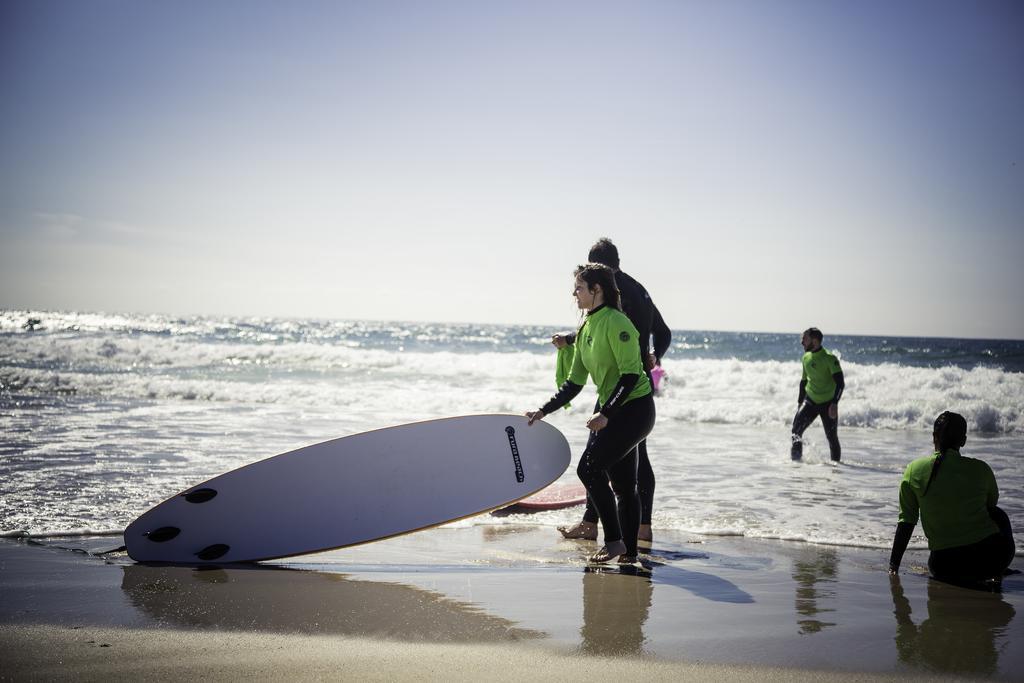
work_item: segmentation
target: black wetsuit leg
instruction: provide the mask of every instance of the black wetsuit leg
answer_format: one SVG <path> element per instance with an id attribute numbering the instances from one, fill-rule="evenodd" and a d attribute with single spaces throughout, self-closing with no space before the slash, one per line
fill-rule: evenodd
<path id="1" fill-rule="evenodd" d="M 655 487 L 655 476 L 647 453 L 646 438 L 637 445 L 638 456 L 637 479 L 637 489 L 641 505 L 641 511 L 640 524 L 651 525 L 653 502 Z M 583 521 L 595 524 L 600 520 L 597 511 L 588 493 L 585 511 L 582 517 Z"/>
<path id="2" fill-rule="evenodd" d="M 646 438 L 637 445 L 638 453 L 637 488 L 641 506 L 640 524 L 650 525 L 652 517 L 654 492 L 655 492 L 655 476 L 648 455 Z M 653 391 L 654 383 L 650 369 L 644 369 Z M 652 304 L 652 310 L 657 311 Z M 641 358 L 647 357 L 642 354 Z"/>
<path id="3" fill-rule="evenodd" d="M 637 489 L 641 505 L 641 511 L 640 524 L 650 525 L 652 519 L 653 501 L 655 490 L 655 477 L 648 454 L 646 440 L 645 438 L 638 445 Z M 595 524 L 600 520 L 596 509 L 588 494 L 585 510 L 582 518 L 584 522 Z M 594 413 L 600 411 L 600 403 L 595 403 Z M 648 376 L 650 381 L 650 372 Z"/>
<path id="4" fill-rule="evenodd" d="M 591 436 L 577 468 L 577 474 L 588 490 L 588 498 L 593 502 L 604 530 L 605 543 L 623 540 L 628 555 L 636 555 L 640 510 L 640 503 L 636 488 L 637 444 L 649 434 L 654 425 L 655 411 L 653 397 L 648 395 L 626 403 L 604 429 Z"/>
<path id="5" fill-rule="evenodd" d="M 795 461 L 802 458 L 802 436 L 807 427 L 812 423 L 815 418 L 820 416 L 830 448 L 830 453 L 832 461 L 839 461 L 841 457 L 841 449 L 838 437 L 838 420 L 831 418 L 828 414 L 830 403 L 817 404 L 806 398 L 799 408 L 792 425 L 792 439 L 791 456 Z"/>
<path id="6" fill-rule="evenodd" d="M 1002 535 L 1009 539 L 1011 543 L 1013 542 L 1012 529 L 1007 513 L 997 506 L 989 509 L 990 518 L 996 523 L 999 528 Z"/>
<path id="7" fill-rule="evenodd" d="M 651 525 L 653 502 L 655 487 L 655 476 L 648 455 L 646 439 L 637 445 L 638 455 L 637 488 L 641 506 L 640 525 Z"/>
<path id="8" fill-rule="evenodd" d="M 802 458 L 802 436 L 805 430 L 818 415 L 815 404 L 809 400 L 804 400 L 798 409 L 793 421 L 791 432 L 792 445 L 791 450 L 791 459 L 798 460 Z"/>
<path id="9" fill-rule="evenodd" d="M 929 555 L 928 564 L 930 572 L 935 578 L 954 583 L 961 581 L 972 582 L 992 578 L 1001 577 L 1013 560 L 1015 553 L 1015 546 L 1008 517 L 1004 511 L 997 507 L 990 510 L 990 515 L 1001 531 L 973 544 L 933 551 Z"/>
<path id="10" fill-rule="evenodd" d="M 582 520 L 595 525 L 599 520 L 597 510 L 588 492 L 586 500 L 586 505 Z M 599 400 L 595 405 L 593 411 L 595 413 L 599 412 L 601 407 Z"/>
<path id="11" fill-rule="evenodd" d="M 838 419 L 830 418 L 829 411 L 830 404 L 826 404 L 821 407 L 820 416 L 824 429 L 827 440 L 829 444 L 831 461 L 839 462 L 841 458 L 841 448 L 838 436 Z"/>
<path id="12" fill-rule="evenodd" d="M 586 500 L 586 506 L 582 520 L 592 524 L 596 524 L 600 520 L 597 511 L 588 492 Z"/>

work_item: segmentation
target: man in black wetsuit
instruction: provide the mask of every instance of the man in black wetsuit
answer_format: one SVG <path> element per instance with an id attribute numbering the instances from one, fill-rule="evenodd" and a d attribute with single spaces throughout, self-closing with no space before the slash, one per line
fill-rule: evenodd
<path id="1" fill-rule="evenodd" d="M 588 261 L 606 265 L 614 271 L 616 284 L 620 292 L 623 311 L 639 332 L 640 353 L 649 379 L 651 369 L 659 362 L 671 343 L 671 332 L 644 286 L 631 276 L 621 271 L 618 250 L 609 238 L 601 238 L 592 246 L 588 255 Z M 655 483 L 655 479 L 648 455 L 646 439 L 638 444 L 639 461 L 637 479 L 637 488 L 641 503 L 641 518 L 639 541 L 652 541 L 651 520 Z M 581 522 L 574 526 L 559 529 L 566 538 L 597 539 L 598 514 L 589 500 Z M 555 334 L 551 341 L 556 348 L 574 344 L 575 334 Z M 653 353 L 650 347 L 653 334 Z"/>

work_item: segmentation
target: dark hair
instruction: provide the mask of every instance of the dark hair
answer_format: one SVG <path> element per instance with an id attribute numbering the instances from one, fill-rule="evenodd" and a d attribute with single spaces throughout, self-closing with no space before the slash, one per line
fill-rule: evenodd
<path id="1" fill-rule="evenodd" d="M 602 237 L 591 247 L 588 256 L 588 261 L 605 265 L 614 270 L 619 269 L 619 255 L 616 247 L 609 238 Z"/>
<path id="2" fill-rule="evenodd" d="M 937 418 L 934 424 L 933 434 L 937 442 L 940 451 L 944 451 L 950 448 L 958 449 L 966 443 L 967 427 L 966 419 L 962 415 L 948 411 L 944 411 Z"/>
<path id="3" fill-rule="evenodd" d="M 804 334 L 811 338 L 817 340 L 820 344 L 823 340 L 823 335 L 819 328 L 811 327 L 804 331 Z"/>
<path id="4" fill-rule="evenodd" d="M 962 415 L 948 411 L 944 411 L 937 418 L 934 424 L 933 437 L 938 453 L 932 467 L 929 478 L 922 495 L 926 495 L 936 475 L 943 460 L 945 451 L 949 449 L 958 449 L 966 443 L 967 425 L 966 419 Z"/>
<path id="5" fill-rule="evenodd" d="M 582 279 L 592 291 L 595 285 L 600 285 L 603 292 L 604 304 L 621 311 L 621 296 L 615 280 L 615 275 L 613 270 L 605 264 L 597 263 L 590 263 L 578 266 L 574 272 L 574 277 Z"/>

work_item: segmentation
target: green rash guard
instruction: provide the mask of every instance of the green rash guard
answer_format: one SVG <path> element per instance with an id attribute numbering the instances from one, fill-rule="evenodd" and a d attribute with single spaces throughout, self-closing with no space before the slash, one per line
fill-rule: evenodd
<path id="1" fill-rule="evenodd" d="M 806 352 L 802 357 L 802 381 L 806 381 L 806 395 L 813 402 L 820 405 L 832 401 L 835 396 L 837 386 L 833 375 L 842 372 L 839 361 L 831 352 L 823 347 L 813 352 Z"/>
<path id="2" fill-rule="evenodd" d="M 576 339 L 572 367 L 568 378 L 574 385 L 585 386 L 589 374 L 597 386 L 599 402 L 603 405 L 607 403 L 621 376 L 627 374 L 638 374 L 638 380 L 623 404 L 651 393 L 651 387 L 639 356 L 638 332 L 626 315 L 616 309 L 604 307 L 589 314 Z"/>
<path id="3" fill-rule="evenodd" d="M 931 482 L 927 495 L 923 495 L 938 453 L 915 460 L 907 466 L 899 490 L 899 523 L 917 524 L 919 516 L 931 551 L 973 544 L 999 532 L 999 528 L 989 515 L 988 510 L 996 506 L 998 499 L 997 484 L 991 468 L 984 461 L 962 456 L 956 449 L 948 449 L 944 453 L 940 468 Z"/>

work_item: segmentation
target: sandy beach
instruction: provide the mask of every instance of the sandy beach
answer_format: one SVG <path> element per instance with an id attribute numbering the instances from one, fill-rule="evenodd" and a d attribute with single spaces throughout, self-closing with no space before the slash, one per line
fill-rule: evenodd
<path id="1" fill-rule="evenodd" d="M 795 543 L 661 534 L 641 566 L 595 570 L 584 561 L 593 544 L 559 540 L 549 526 L 518 525 L 435 529 L 377 543 L 261 565 L 202 568 L 139 565 L 120 553 L 101 557 L 93 553 L 118 546 L 118 538 L 49 539 L 43 544 L 6 540 L 0 544 L 0 643 L 3 680 L 202 677 L 227 680 L 241 677 L 366 680 L 521 680 L 524 676 L 568 678 L 636 676 L 657 680 L 878 680 L 939 677 L 1020 680 L 1024 664 L 1024 622 L 1014 617 L 1024 603 L 1024 581 L 1019 574 L 1004 580 L 1001 592 L 967 590 L 927 579 L 924 553 L 910 552 L 897 582 L 885 573 L 886 552 Z"/>

